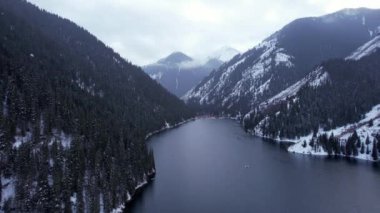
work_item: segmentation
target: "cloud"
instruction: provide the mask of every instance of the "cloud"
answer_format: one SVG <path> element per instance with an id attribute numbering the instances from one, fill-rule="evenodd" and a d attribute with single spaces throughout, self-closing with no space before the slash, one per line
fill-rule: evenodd
<path id="1" fill-rule="evenodd" d="M 139 65 L 144 65 L 155 61 L 175 51 L 181 51 L 193 57 L 204 57 L 223 46 L 230 46 L 242 51 L 252 48 L 256 44 L 294 19 L 307 16 L 317 16 L 344 8 L 363 7 L 380 8 L 380 1 L 368 0 L 243 0 L 109 0 L 28 0 L 31 2 L 47 10 L 74 21 L 88 30 L 128 60 Z"/>

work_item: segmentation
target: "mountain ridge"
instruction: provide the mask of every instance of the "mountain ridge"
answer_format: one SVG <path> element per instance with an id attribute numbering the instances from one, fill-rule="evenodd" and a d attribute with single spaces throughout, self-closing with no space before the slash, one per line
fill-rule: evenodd
<path id="1" fill-rule="evenodd" d="M 193 113 L 185 104 L 154 81 L 139 68 L 126 61 L 87 31 L 72 22 L 42 10 L 25 1 L 19 0 L 2 0 L 0 4 L 0 37 L 2 41 L 0 47 L 0 94 L 2 110 L 0 114 L 0 196 L 0 211 L 37 212 L 85 211 L 92 212 L 109 212 L 131 200 L 137 189 L 147 183 L 155 171 L 153 152 L 146 147 L 145 137 L 148 133 L 182 121 L 192 117 Z"/>
<path id="2" fill-rule="evenodd" d="M 244 116 L 243 125 L 248 131 L 256 135 L 273 138 L 277 140 L 284 140 L 296 143 L 288 149 L 291 152 L 320 155 L 340 155 L 369 160 L 378 160 L 377 148 L 380 144 L 380 130 L 378 126 L 380 121 L 379 104 L 380 89 L 376 83 L 380 78 L 379 67 L 380 56 L 379 35 L 361 46 L 350 55 L 355 55 L 367 49 L 372 49 L 361 57 L 357 57 L 337 59 L 331 59 L 321 64 L 307 76 L 294 84 L 287 89 L 263 103 L 257 108 Z"/>
<path id="3" fill-rule="evenodd" d="M 212 113 L 243 114 L 248 112 L 262 102 L 280 92 L 308 74 L 312 68 L 325 60 L 332 58 L 340 58 L 346 56 L 373 36 L 380 25 L 380 10 L 363 9 L 358 11 L 356 16 L 348 15 L 343 11 L 319 17 L 303 18 L 291 22 L 280 30 L 274 33 L 258 45 L 221 66 L 220 68 L 207 77 L 191 91 L 186 94 L 183 99 L 191 105 L 199 105 L 209 109 Z M 331 21 L 326 21 L 330 17 L 339 17 Z M 362 16 L 366 18 L 366 23 L 362 24 Z"/>

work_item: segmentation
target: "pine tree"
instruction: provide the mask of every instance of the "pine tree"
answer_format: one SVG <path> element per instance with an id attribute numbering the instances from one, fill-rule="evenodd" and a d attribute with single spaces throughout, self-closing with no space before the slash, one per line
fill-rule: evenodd
<path id="1" fill-rule="evenodd" d="M 304 148 L 306 148 L 307 145 L 305 140 L 304 139 L 302 146 Z"/>
<path id="2" fill-rule="evenodd" d="M 373 125 L 373 119 L 371 119 L 368 124 L 369 127 L 372 127 Z"/>
<path id="3" fill-rule="evenodd" d="M 314 139 L 312 138 L 309 143 L 310 148 L 311 147 L 314 147 Z"/>
<path id="4" fill-rule="evenodd" d="M 2 177 L 1 179 L 2 175 L 0 171 L 0 202 L 2 199 L 2 188 L 3 184 L 2 186 L 2 179 L 1 181 Z"/>
<path id="5" fill-rule="evenodd" d="M 372 156 L 373 160 L 378 160 L 378 150 L 376 141 L 374 139 L 373 143 L 372 152 Z"/>
<path id="6" fill-rule="evenodd" d="M 361 143 L 360 153 L 363 154 L 365 153 L 364 145 L 365 144 Z"/>
<path id="7" fill-rule="evenodd" d="M 0 6 L 2 14 L 0 22 L 5 26 L 13 26 L 11 31 L 8 27 L 0 27 L 0 38 L 7 38 L 7 42 L 2 42 L 0 46 L 0 104 L 4 102 L 4 108 L 0 114 L 0 172 L 2 177 L 13 177 L 17 179 L 15 186 L 15 198 L 3 204 L 5 212 L 15 211 L 20 212 L 71 212 L 70 197 L 77 193 L 78 203 L 78 210 L 82 210 L 84 201 L 87 207 L 97 212 L 99 191 L 103 193 L 107 204 L 106 213 L 125 197 L 126 189 L 134 189 L 137 180 L 141 180 L 145 172 L 154 166 L 153 158 L 145 149 L 144 137 L 147 133 L 160 128 L 166 119 L 171 124 L 190 117 L 194 114 L 179 100 L 168 93 L 159 85 L 145 76 L 141 69 L 125 61 L 87 32 L 68 21 L 47 13 L 24 1 L 0 1 Z M 31 142 L 24 143 L 17 148 L 12 147 L 17 129 L 21 129 L 19 135 L 32 134 Z M 89 92 L 78 85 L 77 80 L 86 87 L 94 86 L 94 92 Z M 84 177 L 94 177 L 90 184 Z M 121 62 L 117 65 L 113 58 L 118 58 Z M 33 59 L 29 56 L 32 49 L 34 54 Z M 118 139 L 129 136 L 128 140 Z M 89 44 L 79 46 L 75 43 Z M 0 186 L 0 200 L 2 195 Z M 109 156 L 103 157 L 106 152 Z"/>
<path id="8" fill-rule="evenodd" d="M 368 135 L 365 142 L 366 145 L 369 145 L 370 144 L 370 140 Z"/>

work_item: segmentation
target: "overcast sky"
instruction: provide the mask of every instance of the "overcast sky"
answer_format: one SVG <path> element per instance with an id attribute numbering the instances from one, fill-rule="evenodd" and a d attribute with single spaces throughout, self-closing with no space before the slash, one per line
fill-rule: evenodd
<path id="1" fill-rule="evenodd" d="M 372 8 L 380 8 L 380 0 L 28 0 L 40 7 L 73 21 L 86 29 L 115 50 L 128 60 L 138 65 L 143 65 L 154 62 L 174 51 L 181 51 L 193 57 L 203 57 L 224 46 L 229 46 L 244 52 L 251 48 L 272 33 L 294 19 L 307 16 L 318 16 L 345 8 L 367 7 Z"/>

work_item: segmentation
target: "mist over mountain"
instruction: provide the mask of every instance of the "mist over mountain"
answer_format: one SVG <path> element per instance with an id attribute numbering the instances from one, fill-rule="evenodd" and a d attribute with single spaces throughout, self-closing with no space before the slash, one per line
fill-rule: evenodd
<path id="1" fill-rule="evenodd" d="M 380 212 L 378 171 L 380 158 L 380 9 L 357 8 L 340 10 L 323 16 L 299 18 L 287 24 L 244 53 L 222 44 L 230 44 L 244 49 L 247 39 L 256 44 L 257 35 L 292 17 L 284 13 L 297 13 L 298 7 L 286 8 L 283 2 L 259 1 L 225 2 L 184 0 L 167 3 L 151 1 L 81 1 L 69 0 L 40 3 L 60 9 L 73 20 L 91 19 L 94 24 L 101 20 L 110 29 L 100 33 L 107 45 L 82 27 L 71 21 L 43 10 L 25 0 L 0 0 L 0 212 L 149 212 L 175 213 L 180 212 Z M 152 57 L 178 49 L 193 53 L 195 57 L 177 50 L 151 64 L 139 67 L 121 56 L 107 44 L 142 61 L 150 61 Z M 310 9 L 310 5 L 323 5 L 329 8 L 340 2 L 333 0 L 323 4 L 319 1 L 291 2 Z M 256 25 L 250 13 L 264 14 L 263 23 Z M 293 157 L 290 153 L 323 156 L 327 158 Z M 303 14 L 319 14 L 326 10 L 312 8 Z M 208 50 L 220 41 L 221 48 L 215 51 Z M 115 25 L 120 32 L 115 34 L 111 32 Z M 285 146 L 272 141 L 289 142 Z M 257 4 L 257 9 L 248 6 Z M 368 161 L 360 163 L 357 159 Z"/>
<path id="2" fill-rule="evenodd" d="M 195 86 L 204 78 L 209 75 L 211 71 L 218 68 L 225 62 L 229 60 L 234 56 L 240 52 L 232 48 L 228 47 L 225 47 L 221 49 L 216 51 L 210 56 L 206 58 L 202 59 L 194 59 L 188 56 L 181 52 L 175 52 L 164 58 L 157 61 L 157 62 L 143 67 L 144 71 L 151 76 L 151 78 L 155 80 L 165 87 L 168 91 L 174 94 L 178 97 L 181 97 L 187 92 Z"/>

